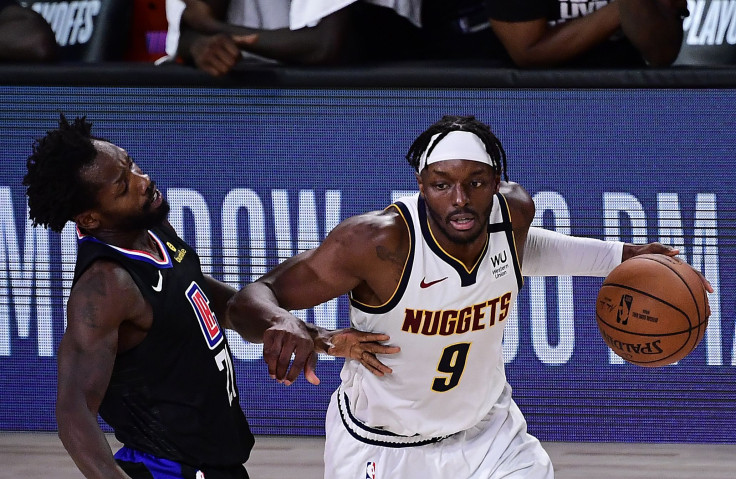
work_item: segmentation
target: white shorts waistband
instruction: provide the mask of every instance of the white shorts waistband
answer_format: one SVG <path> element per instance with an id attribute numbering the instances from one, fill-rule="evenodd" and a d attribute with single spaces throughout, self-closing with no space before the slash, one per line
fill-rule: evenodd
<path id="1" fill-rule="evenodd" d="M 421 446 L 438 442 L 450 436 L 430 437 L 417 435 L 409 436 L 404 436 L 393 433 L 389 431 L 371 427 L 363 423 L 353 416 L 350 410 L 347 395 L 340 389 L 336 392 L 338 409 L 344 426 L 349 433 L 357 440 L 368 444 L 385 447 L 397 448 Z"/>

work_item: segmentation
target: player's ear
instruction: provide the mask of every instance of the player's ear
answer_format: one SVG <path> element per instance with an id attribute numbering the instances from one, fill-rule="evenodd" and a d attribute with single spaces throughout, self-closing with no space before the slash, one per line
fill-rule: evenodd
<path id="1" fill-rule="evenodd" d="M 420 173 L 415 173 L 416 178 L 419 189 L 419 191 L 422 197 L 424 197 L 423 184 L 422 178 Z"/>
<path id="2" fill-rule="evenodd" d="M 100 223 L 99 217 L 93 210 L 88 210 L 78 214 L 73 218 L 78 227 L 84 231 L 93 231 L 99 227 Z"/>
<path id="3" fill-rule="evenodd" d="M 495 177 L 495 189 L 494 187 L 495 193 L 498 193 L 500 190 L 501 180 L 501 176 L 500 174 L 496 174 Z"/>

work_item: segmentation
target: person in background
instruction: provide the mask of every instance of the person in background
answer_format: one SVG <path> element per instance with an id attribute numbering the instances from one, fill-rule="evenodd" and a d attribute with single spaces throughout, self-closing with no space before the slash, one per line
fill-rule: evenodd
<path id="1" fill-rule="evenodd" d="M 14 0 L 0 0 L 0 61 L 23 62 L 50 62 L 56 60 L 58 47 L 52 29 L 42 16 L 29 8 L 24 7 Z"/>
<path id="2" fill-rule="evenodd" d="M 128 44 L 124 56 L 124 61 L 139 62 L 155 62 L 165 56 L 165 45 L 167 30 L 167 22 L 165 8 L 165 0 L 134 0 Z"/>
<path id="3" fill-rule="evenodd" d="M 672 64 L 678 55 L 683 37 L 682 21 L 687 14 L 687 0 L 593 0 L 581 1 L 559 0 L 485 0 L 490 24 L 514 65 L 525 68 L 540 68 L 562 66 L 591 67 L 639 67 L 643 66 L 662 67 Z"/>
<path id="4" fill-rule="evenodd" d="M 217 77 L 229 72 L 243 60 L 300 65 L 348 65 L 372 61 L 382 61 L 406 58 L 419 46 L 418 30 L 417 26 L 419 11 L 411 7 L 417 2 L 387 2 L 383 0 L 357 0 L 349 1 L 323 0 L 167 0 L 167 16 L 169 24 L 167 51 L 170 60 L 174 56 Z M 375 35 L 376 28 L 381 31 L 381 35 Z"/>

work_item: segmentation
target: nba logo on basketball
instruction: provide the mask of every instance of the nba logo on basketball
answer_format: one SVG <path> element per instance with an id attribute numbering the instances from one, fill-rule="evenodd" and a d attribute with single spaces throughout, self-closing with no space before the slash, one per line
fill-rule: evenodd
<path id="1" fill-rule="evenodd" d="M 366 466 L 366 474 L 365 478 L 368 479 L 375 479 L 376 477 L 376 463 L 374 462 L 368 462 Z"/>
<path id="2" fill-rule="evenodd" d="M 627 325 L 633 300 L 633 296 L 627 294 L 622 296 L 620 303 L 616 320 L 618 324 Z"/>

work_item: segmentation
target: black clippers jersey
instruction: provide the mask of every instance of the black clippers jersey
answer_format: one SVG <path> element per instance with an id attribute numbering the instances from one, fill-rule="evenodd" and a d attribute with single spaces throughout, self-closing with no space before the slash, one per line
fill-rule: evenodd
<path id="1" fill-rule="evenodd" d="M 157 244 L 163 261 L 144 252 L 119 248 L 102 242 L 90 236 L 80 235 L 74 283 L 94 261 L 104 258 L 115 261 L 126 269 L 153 310 L 153 325 L 141 344 L 117 356 L 111 380 L 100 408 L 100 416 L 114 429 L 117 439 L 128 447 L 160 457 L 197 467 L 222 467 L 242 464 L 248 459 L 254 440 L 240 406 L 232 359 L 225 335 L 208 303 L 207 292 L 198 256 L 169 226 L 160 226 L 148 232 Z"/>

